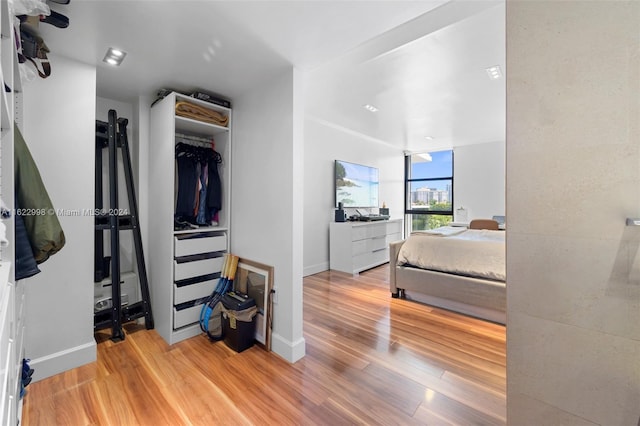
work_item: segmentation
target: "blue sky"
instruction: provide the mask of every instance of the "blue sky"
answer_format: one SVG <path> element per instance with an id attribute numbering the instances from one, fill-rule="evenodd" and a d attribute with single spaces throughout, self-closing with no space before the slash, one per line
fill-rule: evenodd
<path id="1" fill-rule="evenodd" d="M 451 151 L 440 151 L 430 153 L 433 161 L 427 162 L 414 163 L 412 166 L 412 178 L 448 177 L 452 175 L 452 155 Z M 431 188 L 446 189 L 446 184 L 450 181 L 432 181 L 428 182 L 420 182 L 412 183 L 411 186 L 412 190 L 426 186 Z"/>

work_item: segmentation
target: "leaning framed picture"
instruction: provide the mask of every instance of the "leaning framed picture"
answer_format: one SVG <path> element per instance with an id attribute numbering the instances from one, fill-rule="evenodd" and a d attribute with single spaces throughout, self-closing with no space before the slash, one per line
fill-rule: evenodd
<path id="1" fill-rule="evenodd" d="M 272 296 L 274 268 L 270 266 L 246 259 L 240 258 L 236 274 L 234 286 L 235 290 L 248 295 L 255 300 L 257 308 L 256 329 L 255 340 L 269 352 L 271 348 L 271 334 L 273 309 Z"/>

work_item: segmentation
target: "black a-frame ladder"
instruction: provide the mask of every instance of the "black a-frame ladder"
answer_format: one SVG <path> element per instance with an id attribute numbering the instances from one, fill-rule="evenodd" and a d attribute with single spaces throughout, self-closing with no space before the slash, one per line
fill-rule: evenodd
<path id="1" fill-rule="evenodd" d="M 119 341 L 125 338 L 122 328 L 123 323 L 144 317 L 147 330 L 154 328 L 148 283 L 139 223 L 138 211 L 126 129 L 128 122 L 127 118 L 118 118 L 115 110 L 108 110 L 108 122 L 96 121 L 95 211 L 95 236 L 94 240 L 95 254 L 95 274 L 94 281 L 98 282 L 109 275 L 109 258 L 104 256 L 104 231 L 109 231 L 110 237 L 111 306 L 94 313 L 94 331 L 111 327 L 112 331 L 111 341 Z M 123 230 L 132 230 L 142 300 L 133 304 L 121 305 L 121 285 L 119 232 Z M 129 205 L 128 211 L 118 208 L 118 147 L 121 151 Z M 102 157 L 104 148 L 108 150 L 109 178 L 109 207 L 104 209 Z"/>

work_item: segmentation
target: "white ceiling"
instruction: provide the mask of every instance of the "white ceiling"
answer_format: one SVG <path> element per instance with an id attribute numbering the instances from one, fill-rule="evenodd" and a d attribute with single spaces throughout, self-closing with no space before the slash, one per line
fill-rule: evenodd
<path id="1" fill-rule="evenodd" d="M 140 95 L 154 96 L 161 87 L 185 90 L 200 88 L 233 98 L 263 83 L 291 65 L 310 72 L 307 111 L 316 120 L 409 150 L 420 150 L 483 142 L 504 140 L 505 112 L 504 80 L 490 81 L 484 68 L 501 64 L 504 73 L 504 0 L 430 1 L 316 1 L 100 0 L 71 0 L 67 6 L 49 2 L 52 9 L 69 17 L 71 26 L 63 30 L 41 23 L 40 30 L 53 54 L 52 73 L 56 73 L 55 54 L 97 66 L 97 96 L 126 101 L 133 101 Z M 101 61 L 109 45 L 128 52 L 123 65 L 116 69 Z M 373 114 L 362 107 L 372 103 L 380 110 Z"/>

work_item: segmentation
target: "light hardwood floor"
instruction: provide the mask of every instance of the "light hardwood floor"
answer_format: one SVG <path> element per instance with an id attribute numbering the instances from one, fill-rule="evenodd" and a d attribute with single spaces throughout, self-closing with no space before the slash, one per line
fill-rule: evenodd
<path id="1" fill-rule="evenodd" d="M 294 365 L 256 346 L 237 354 L 222 342 L 212 343 L 202 335 L 168 347 L 155 331 L 131 324 L 127 326 L 126 340 L 112 343 L 107 334 L 97 334 L 99 358 L 96 362 L 29 385 L 25 396 L 22 425 L 250 425 L 254 424 L 301 425 L 345 424 L 394 425 L 505 424 L 506 412 L 505 394 L 506 380 L 505 327 L 408 301 L 391 298 L 388 289 L 388 264 L 353 277 L 332 270 L 304 278 L 304 335 L 306 342 L 306 356 Z"/>

